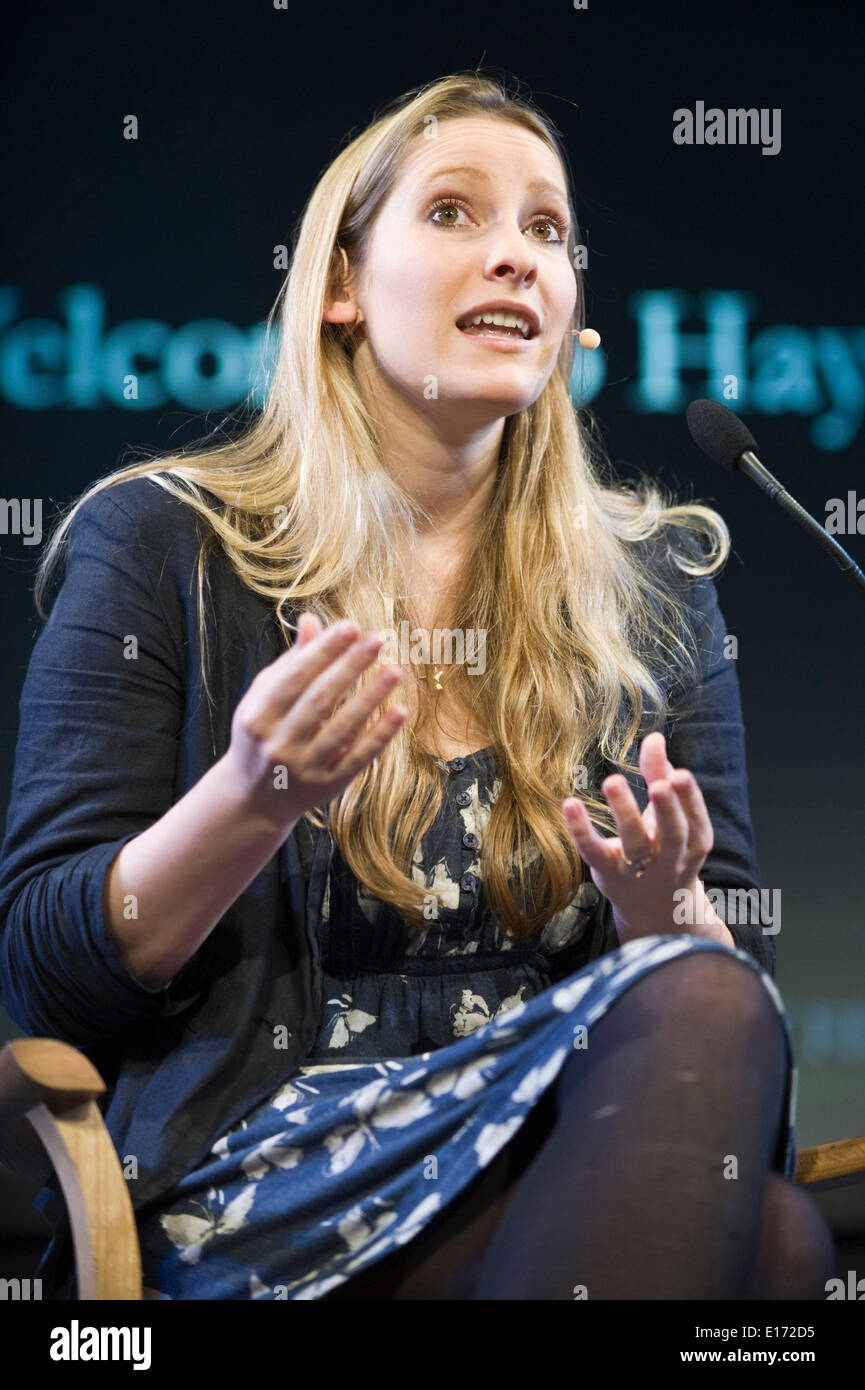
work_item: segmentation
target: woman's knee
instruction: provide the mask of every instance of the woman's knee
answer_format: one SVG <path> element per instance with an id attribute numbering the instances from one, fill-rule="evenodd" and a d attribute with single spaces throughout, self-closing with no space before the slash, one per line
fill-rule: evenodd
<path id="1" fill-rule="evenodd" d="M 606 1057 L 613 1057 L 633 1076 L 673 1076 L 679 1059 L 692 1072 L 704 1068 L 731 1078 L 746 1073 L 751 1079 L 759 1073 L 773 1089 L 783 1084 L 788 1057 L 782 1018 L 759 973 L 729 951 L 689 951 L 660 963 L 634 981 L 610 1003 L 602 1016 L 589 1026 L 578 1047 L 565 1060 L 555 1088 L 560 1111 L 571 1096 L 582 1090 L 589 1072 Z"/>
<path id="2" fill-rule="evenodd" d="M 725 1036 L 746 1041 L 756 1033 L 774 1032 L 780 1037 L 782 1033 L 779 1011 L 759 973 L 731 952 L 695 950 L 665 960 L 634 981 L 611 1005 L 594 1027 L 600 1031 L 607 1019 L 620 1018 L 625 1030 L 624 1013 L 633 1016 L 626 1030 L 633 1036 L 637 1030 L 648 1035 L 677 1028 L 686 1030 L 688 1036 L 708 1035 L 716 1041 Z"/>
<path id="3" fill-rule="evenodd" d="M 762 1042 L 766 1035 L 774 1032 L 780 1040 L 783 1028 L 777 1007 L 759 972 L 731 952 L 694 950 L 663 962 L 632 986 L 636 1005 L 665 1028 L 685 1028 L 692 1037 L 694 1030 L 711 1038 L 753 1049 L 756 1041 Z"/>

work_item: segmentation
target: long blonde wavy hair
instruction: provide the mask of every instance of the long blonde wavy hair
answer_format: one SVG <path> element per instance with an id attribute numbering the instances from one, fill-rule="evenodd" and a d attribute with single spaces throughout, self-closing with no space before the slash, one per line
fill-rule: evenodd
<path id="1" fill-rule="evenodd" d="M 585 872 L 560 814 L 563 797 L 581 795 L 596 825 L 616 832 L 594 776 L 600 758 L 622 771 L 639 769 L 629 754 L 651 703 L 651 727 L 660 727 L 669 706 L 665 669 L 696 675 L 688 606 L 676 575 L 714 574 L 726 561 L 731 542 L 722 516 L 705 505 L 678 505 L 655 483 L 624 484 L 614 479 L 590 417 L 576 410 L 569 394 L 576 339 L 566 334 L 555 369 L 535 403 L 506 419 L 492 497 L 459 578 L 452 626 L 487 631 L 487 669 L 478 675 L 457 664 L 447 678 L 457 706 L 487 731 L 498 760 L 500 785 L 483 838 L 480 873 L 493 915 L 518 942 L 524 942 L 573 899 Z M 322 319 L 344 251 L 354 269 L 361 267 L 377 213 L 398 178 L 407 149 L 431 122 L 478 115 L 519 124 L 545 142 L 559 158 L 567 187 L 574 236 L 573 187 L 559 130 L 533 104 L 492 77 L 477 71 L 451 75 L 400 96 L 340 152 L 321 176 L 302 214 L 287 275 L 267 321 L 268 338 L 278 320 L 279 348 L 265 400 L 238 436 L 208 436 L 178 452 L 122 467 L 89 487 L 58 525 L 40 562 L 34 599 L 43 618 L 42 596 L 74 515 L 88 497 L 130 477 L 149 476 L 200 515 L 209 527 L 198 560 L 199 619 L 205 684 L 207 552 L 218 540 L 240 582 L 272 602 L 280 631 L 289 646 L 299 610 L 314 611 L 325 625 L 349 617 L 366 629 L 395 629 L 412 616 L 399 594 L 407 591 L 398 542 L 413 534 L 422 511 L 385 468 L 376 424 L 357 386 L 350 332 Z M 424 928 L 429 891 L 412 873 L 412 858 L 443 800 L 441 767 L 418 744 L 409 720 L 380 755 L 329 805 L 307 813 L 311 823 L 328 826 L 347 865 L 372 894 L 395 907 L 408 925 Z M 414 667 L 384 704 L 413 701 L 418 715 L 432 715 L 428 687 Z M 585 326 L 583 272 L 578 267 L 573 329 Z"/>

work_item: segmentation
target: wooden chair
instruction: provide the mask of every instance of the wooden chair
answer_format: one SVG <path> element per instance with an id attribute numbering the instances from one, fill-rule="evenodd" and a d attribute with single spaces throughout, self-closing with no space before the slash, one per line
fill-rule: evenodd
<path id="1" fill-rule="evenodd" d="M 55 1039 L 23 1038 L 10 1041 L 0 1052 L 0 1162 L 24 1178 L 44 1183 L 54 1165 L 67 1206 L 73 1239 L 79 1300 L 142 1300 L 141 1264 L 136 1221 L 122 1169 L 96 1100 L 107 1090 L 96 1068 L 78 1049 Z"/>
<path id="2" fill-rule="evenodd" d="M 45 1183 L 54 1164 L 67 1205 L 72 1233 L 80 1300 L 140 1300 L 142 1296 L 140 1252 L 134 1212 L 121 1166 L 96 1101 L 107 1089 L 93 1065 L 76 1048 L 55 1039 L 21 1039 L 10 1041 L 0 1052 L 0 1162 L 25 1178 Z M 814 1191 L 865 1180 L 865 1140 L 865 1136 L 805 1148 L 798 1153 L 796 1180 Z"/>

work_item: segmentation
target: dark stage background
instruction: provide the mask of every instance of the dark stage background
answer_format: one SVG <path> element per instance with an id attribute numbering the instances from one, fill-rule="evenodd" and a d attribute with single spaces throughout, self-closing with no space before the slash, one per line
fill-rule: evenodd
<path id="1" fill-rule="evenodd" d="M 695 397 L 738 389 L 728 400 L 756 434 L 763 460 L 821 522 L 835 497 L 861 526 L 838 538 L 865 566 L 865 296 L 862 277 L 863 19 L 849 3 L 624 4 L 614 0 L 470 3 L 275 6 L 267 0 L 142 6 L 32 4 L 16 12 L 3 64 L 5 193 L 0 278 L 0 407 L 3 417 L 3 500 L 42 499 L 44 540 L 56 509 L 119 464 L 128 444 L 164 450 L 214 427 L 244 396 L 261 324 L 281 284 L 273 247 L 286 244 L 315 180 L 349 133 L 361 130 L 387 99 L 455 70 L 482 65 L 515 76 L 562 129 L 575 176 L 578 213 L 588 251 L 589 322 L 604 339 L 586 393 L 619 472 L 643 469 L 720 508 L 733 532 L 734 553 L 719 587 L 728 630 L 734 636 L 747 727 L 753 813 L 764 885 L 783 894 L 777 975 L 798 1048 L 800 1146 L 865 1133 L 865 916 L 862 899 L 865 606 L 827 557 L 747 480 L 718 471 L 695 450 L 684 424 L 684 408 Z M 3 614 L 1 800 L 8 801 L 21 684 L 39 623 L 30 598 L 38 545 L 7 523 L 0 540 Z M 696 104 L 781 111 L 781 146 L 674 144 L 673 112 Z M 0 1176 L 0 1223 L 10 1239 L 42 1231 L 27 1184 Z M 838 1233 L 865 1239 L 865 1183 L 820 1198 Z M 139 399 L 123 398 L 123 370 L 139 374 Z M 129 115 L 138 117 L 137 139 L 123 138 Z M 21 1031 L 3 1016 L 0 1041 Z"/>

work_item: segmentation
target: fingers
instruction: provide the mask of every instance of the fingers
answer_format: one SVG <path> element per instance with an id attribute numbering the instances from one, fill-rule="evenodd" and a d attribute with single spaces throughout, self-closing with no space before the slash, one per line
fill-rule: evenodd
<path id="1" fill-rule="evenodd" d="M 338 704 L 342 718 L 337 727 L 342 728 L 344 723 L 356 732 L 370 712 L 404 676 L 398 666 L 385 666 L 361 693 L 362 699 L 341 703 L 363 672 L 375 662 L 385 639 L 377 634 L 372 634 L 351 644 L 338 658 L 333 660 L 311 680 L 297 696 L 280 725 L 279 734 L 284 739 L 313 739 L 325 721 L 330 720 Z M 370 706 L 368 697 L 371 690 L 375 692 Z M 364 712 L 358 723 L 357 717 L 362 708 Z"/>
<path id="2" fill-rule="evenodd" d="M 689 842 L 689 822 L 676 793 L 667 781 L 655 781 L 649 788 L 649 794 L 654 808 L 657 828 L 655 856 L 659 862 L 667 864 L 678 861 L 687 850 Z"/>
<path id="3" fill-rule="evenodd" d="M 599 833 L 592 823 L 585 805 L 577 798 L 568 798 L 563 803 L 563 813 L 570 833 L 581 859 L 593 869 L 601 872 L 608 871 L 615 866 L 615 861 L 620 858 L 619 848 Z"/>
<path id="4" fill-rule="evenodd" d="M 647 786 L 652 782 L 663 779 L 671 775 L 674 770 L 667 757 L 666 746 L 666 741 L 662 733 L 655 731 L 645 737 L 641 744 L 639 754 L 639 762 L 641 771 Z"/>
<path id="5" fill-rule="evenodd" d="M 271 720 L 285 715 L 313 680 L 333 662 L 358 642 L 361 632 L 357 623 L 344 621 L 315 633 L 311 625 L 319 621 L 313 615 L 302 615 L 298 625 L 298 638 L 293 645 L 268 666 L 258 673 L 250 688 L 259 698 L 257 702 L 263 706 L 264 715 Z M 299 641 L 302 629 L 303 641 Z"/>
<path id="6" fill-rule="evenodd" d="M 640 766 L 648 787 L 657 782 L 667 783 L 676 795 L 687 824 L 687 848 L 690 855 L 703 858 L 712 848 L 714 836 L 708 811 L 701 791 L 692 773 L 686 769 L 675 769 L 667 757 L 665 737 L 657 731 L 645 737 L 640 749 Z M 658 806 L 655 798 L 651 798 L 646 814 L 649 821 L 649 834 L 653 833 Z M 667 817 L 668 826 L 672 829 L 674 821 L 679 828 L 682 822 L 669 811 Z"/>
<path id="7" fill-rule="evenodd" d="M 713 831 L 704 799 L 695 778 L 687 769 L 671 770 L 670 775 L 652 780 L 648 788 L 649 804 L 642 813 L 625 776 L 618 773 L 604 780 L 601 789 L 610 807 L 619 835 L 618 841 L 612 842 L 596 832 L 582 802 L 573 797 L 562 804 L 565 818 L 579 853 L 592 868 L 612 868 L 615 862 L 620 869 L 629 869 L 621 856 L 634 863 L 650 857 L 654 863 L 701 866 L 713 843 Z M 659 762 L 657 746 L 647 760 L 649 767 Z M 663 764 L 671 767 L 664 753 Z"/>
<path id="8" fill-rule="evenodd" d="M 626 778 L 619 774 L 605 779 L 601 788 L 610 806 L 621 841 L 621 852 L 632 864 L 647 858 L 666 864 L 678 861 L 689 847 L 689 822 L 676 793 L 665 779 L 653 781 L 649 788 L 650 803 L 654 813 L 654 827 L 647 826 L 647 817 L 641 812 Z"/>
<path id="9" fill-rule="evenodd" d="M 670 780 L 687 819 L 689 828 L 688 852 L 703 859 L 712 850 L 714 843 L 714 831 L 702 792 L 696 779 L 691 772 L 685 769 L 679 769 L 674 772 Z"/>
<path id="10" fill-rule="evenodd" d="M 375 725 L 351 748 L 346 751 L 342 750 L 343 756 L 328 769 L 333 779 L 339 779 L 339 790 L 343 787 L 381 753 L 408 717 L 409 711 L 405 706 L 395 705 L 385 711 Z"/>
<path id="11" fill-rule="evenodd" d="M 310 754 L 335 775 L 345 774 L 354 775 L 349 766 L 361 768 L 380 753 L 408 717 L 408 710 L 402 705 L 385 712 L 355 749 L 354 744 L 375 710 L 403 679 L 403 673 L 396 665 L 386 666 L 352 701 L 335 701 L 336 713 L 326 720 L 316 719 L 317 737 L 314 733 Z M 344 674 L 340 679 L 334 669 L 326 673 L 329 679 L 311 684 L 305 693 L 316 699 L 320 685 L 322 702 L 333 695 L 338 683 L 343 696 L 347 687 L 379 653 L 384 642 L 372 633 L 363 643 L 357 643 L 345 653 Z M 298 641 L 307 641 L 322 630 L 320 620 L 313 614 L 302 613 L 298 621 Z M 311 733 L 305 719 L 294 727 L 294 735 Z M 289 717 L 280 733 L 291 735 L 294 721 Z M 301 711 L 294 706 L 289 716 Z"/>
<path id="12" fill-rule="evenodd" d="M 351 622 L 342 622 L 315 633 L 304 623 L 302 644 L 297 643 L 257 676 L 253 684 L 259 697 L 264 703 L 263 717 L 272 724 L 274 720 L 288 719 L 287 727 L 292 736 L 312 736 L 322 721 L 329 717 L 365 669 L 375 661 L 384 639 L 373 633 L 361 640 L 358 624 Z"/>
<path id="13" fill-rule="evenodd" d="M 626 778 L 619 773 L 605 779 L 601 788 L 611 809 L 621 841 L 622 852 L 632 863 L 654 854 L 653 837 L 646 825 L 642 814 Z"/>
<path id="14" fill-rule="evenodd" d="M 353 744 L 376 709 L 404 679 L 403 673 L 398 666 L 388 666 L 383 668 L 371 682 L 341 707 L 335 715 L 322 725 L 312 742 L 311 753 L 314 758 L 320 758 L 328 768 L 336 758 L 342 756 Z"/>
<path id="15" fill-rule="evenodd" d="M 317 635 L 322 629 L 321 621 L 316 615 L 304 610 L 298 618 L 296 647 L 300 647 Z"/>

